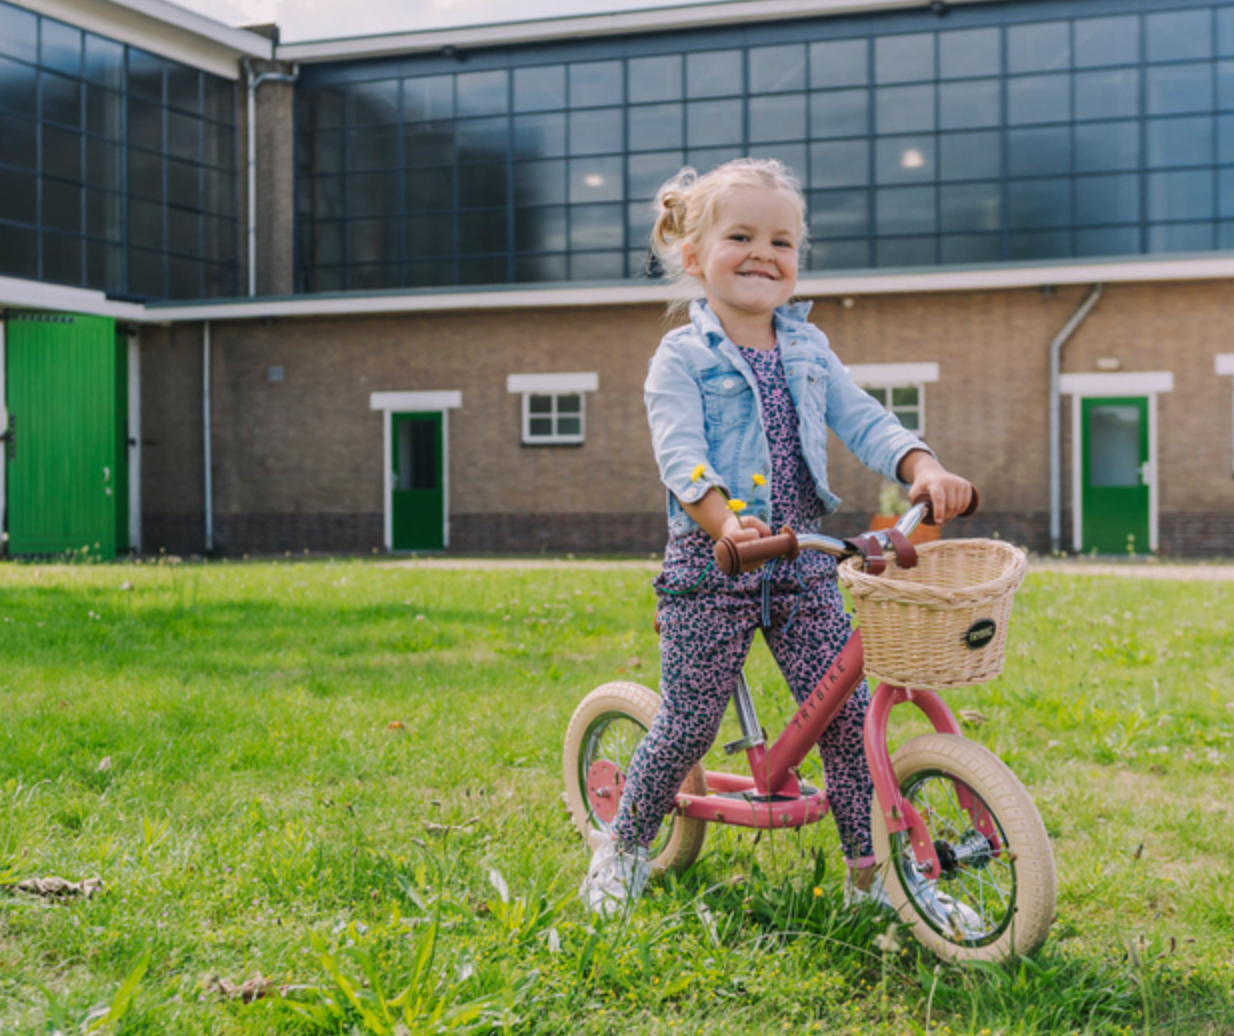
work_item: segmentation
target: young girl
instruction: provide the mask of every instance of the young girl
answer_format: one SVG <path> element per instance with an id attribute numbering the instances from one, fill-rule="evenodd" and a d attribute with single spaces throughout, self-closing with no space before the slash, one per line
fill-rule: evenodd
<path id="1" fill-rule="evenodd" d="M 869 468 L 911 487 L 911 497 L 929 496 L 940 522 L 961 513 L 969 504 L 971 485 L 944 469 L 925 445 L 855 383 L 820 331 L 807 321 L 810 303 L 791 304 L 806 236 L 805 207 L 799 185 L 778 161 L 745 159 L 727 163 L 700 177 L 687 167 L 658 192 L 653 248 L 670 277 L 699 284 L 705 296 L 690 304 L 690 323 L 666 334 L 649 368 L 645 397 L 655 455 L 668 495 L 669 540 L 662 573 L 656 581 L 661 639 L 661 709 L 631 761 L 612 840 L 602 836 L 581 891 L 593 911 L 608 914 L 639 895 L 650 871 L 647 851 L 685 776 L 711 747 L 756 631 L 760 629 L 799 704 L 815 687 L 851 634 L 831 557 L 813 552 L 729 579 L 712 564 L 713 542 L 727 535 L 738 541 L 760 538 L 785 525 L 811 533 L 841 502 L 828 488 L 826 458 L 827 427 Z M 870 826 L 872 786 L 863 751 L 863 722 L 870 696 L 863 682 L 820 741 L 827 791 L 849 867 L 845 899 L 887 902 L 875 875 Z M 728 496 L 748 503 L 743 511 L 730 509 Z"/>

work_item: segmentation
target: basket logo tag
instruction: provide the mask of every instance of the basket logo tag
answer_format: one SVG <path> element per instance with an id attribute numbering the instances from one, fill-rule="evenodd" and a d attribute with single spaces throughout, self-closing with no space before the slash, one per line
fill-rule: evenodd
<path id="1" fill-rule="evenodd" d="M 994 620 L 990 618 L 979 620 L 969 627 L 964 636 L 965 643 L 969 649 L 974 650 L 986 647 L 994 638 L 997 626 Z"/>

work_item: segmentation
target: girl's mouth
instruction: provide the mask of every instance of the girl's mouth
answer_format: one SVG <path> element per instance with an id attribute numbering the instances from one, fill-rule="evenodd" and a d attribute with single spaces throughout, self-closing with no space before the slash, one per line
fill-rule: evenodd
<path id="1" fill-rule="evenodd" d="M 742 271 L 737 275 L 743 277 L 751 277 L 772 280 L 776 279 L 771 273 L 764 271 Z"/>

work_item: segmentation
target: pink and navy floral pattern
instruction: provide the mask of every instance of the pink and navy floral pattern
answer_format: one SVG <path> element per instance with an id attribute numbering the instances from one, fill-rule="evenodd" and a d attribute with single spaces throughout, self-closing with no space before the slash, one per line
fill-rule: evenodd
<path id="1" fill-rule="evenodd" d="M 806 551 L 794 563 L 778 562 L 730 580 L 711 565 L 713 544 L 708 534 L 698 530 L 670 540 L 662 573 L 656 580 L 661 637 L 661 710 L 633 757 L 616 823 L 618 836 L 626 845 L 650 846 L 687 773 L 711 748 L 756 631 L 759 627 L 796 700 L 800 703 L 813 691 L 852 632 L 836 580 L 834 558 Z M 758 383 L 761 413 L 770 448 L 773 527 L 814 528 L 823 511 L 800 448 L 799 426 L 778 350 L 740 349 Z M 819 741 L 827 791 L 847 859 L 857 867 L 874 862 L 869 819 L 873 790 L 864 754 L 863 723 L 870 695 L 864 681 Z"/>

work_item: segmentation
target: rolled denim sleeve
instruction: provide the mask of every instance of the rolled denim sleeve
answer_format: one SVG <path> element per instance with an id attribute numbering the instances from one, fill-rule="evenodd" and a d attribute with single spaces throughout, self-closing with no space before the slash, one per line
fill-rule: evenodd
<path id="1" fill-rule="evenodd" d="M 905 485 L 896 473 L 900 462 L 910 451 L 921 450 L 933 455 L 933 451 L 919 438 L 904 427 L 892 413 L 855 383 L 849 371 L 829 349 L 827 358 L 828 372 L 827 406 L 828 424 L 842 442 L 863 464 L 892 481 Z"/>
<path id="2" fill-rule="evenodd" d="M 652 359 L 644 389 L 645 401 L 654 453 L 662 481 L 670 492 L 682 503 L 693 503 L 702 498 L 712 486 L 727 488 L 714 470 L 705 437 L 703 404 L 699 386 L 684 358 L 673 349 L 671 341 L 666 340 Z M 700 463 L 706 466 L 705 474 L 695 482 L 690 477 Z"/>

